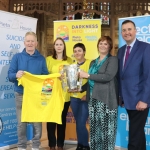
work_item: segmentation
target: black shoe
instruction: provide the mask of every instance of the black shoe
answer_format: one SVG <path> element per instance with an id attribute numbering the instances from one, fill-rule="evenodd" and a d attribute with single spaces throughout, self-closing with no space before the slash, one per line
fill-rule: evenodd
<path id="1" fill-rule="evenodd" d="M 50 150 L 56 150 L 55 147 L 50 147 Z"/>
<path id="2" fill-rule="evenodd" d="M 82 150 L 83 146 L 79 144 L 78 145 L 76 149 L 77 150 Z"/>
<path id="3" fill-rule="evenodd" d="M 90 150 L 90 147 L 88 146 L 84 146 L 83 145 L 82 150 Z"/>

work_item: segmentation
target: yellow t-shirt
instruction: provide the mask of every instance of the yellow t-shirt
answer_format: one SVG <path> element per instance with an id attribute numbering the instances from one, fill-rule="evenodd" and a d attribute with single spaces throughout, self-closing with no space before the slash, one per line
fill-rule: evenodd
<path id="1" fill-rule="evenodd" d="M 60 124 L 62 123 L 61 118 L 62 111 L 64 106 L 64 102 L 65 102 L 62 91 L 60 79 L 57 77 L 60 77 L 60 74 L 58 73 L 47 75 L 34 75 L 27 72 L 25 72 L 25 73 L 22 77 L 18 79 L 18 85 L 20 85 L 21 84 L 24 88 L 23 99 L 22 112 L 22 116 L 21 121 L 24 122 L 54 122 Z"/>
<path id="2" fill-rule="evenodd" d="M 90 63 L 91 63 L 91 60 L 86 60 L 81 66 L 80 64 L 80 69 L 86 72 L 88 72 Z M 80 99 L 84 96 L 86 95 L 86 91 L 82 93 L 78 92 L 79 93 L 71 93 L 71 97 L 80 98 Z M 87 79 L 82 79 L 82 86 L 87 83 Z M 82 88 L 81 87 L 81 89 L 82 89 Z"/>
<path id="3" fill-rule="evenodd" d="M 59 60 L 55 59 L 51 56 L 48 56 L 46 59 L 47 66 L 49 73 L 60 73 L 60 72 L 62 69 L 63 65 L 69 65 L 73 63 L 72 59 L 68 57 L 67 60 L 63 61 L 64 60 Z M 65 102 L 71 101 L 70 100 L 70 93 L 68 93 L 68 92 L 63 90 L 64 98 L 65 98 Z"/>

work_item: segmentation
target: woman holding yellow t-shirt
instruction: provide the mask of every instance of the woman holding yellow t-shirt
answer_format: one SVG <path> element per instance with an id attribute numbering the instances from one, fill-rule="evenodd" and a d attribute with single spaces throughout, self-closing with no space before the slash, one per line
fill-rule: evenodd
<path id="1" fill-rule="evenodd" d="M 77 143 L 78 141 L 76 150 L 89 150 L 88 137 L 88 132 L 86 126 L 86 122 L 88 118 L 89 114 L 88 109 L 88 104 L 86 100 L 86 92 L 80 92 L 76 93 L 71 93 L 71 106 L 76 122 L 76 123 Z M 88 72 L 90 63 L 91 61 L 84 58 L 86 50 L 85 45 L 81 43 L 78 43 L 74 45 L 73 50 L 74 56 L 77 62 L 76 62 L 80 69 L 85 71 Z M 83 79 L 82 82 L 82 90 L 85 91 L 87 83 L 87 79 Z"/>
<path id="2" fill-rule="evenodd" d="M 66 120 L 66 116 L 69 108 L 70 102 L 70 94 L 67 92 L 62 91 L 64 92 L 65 101 L 64 108 L 62 114 L 62 124 L 58 124 L 50 122 L 47 123 L 47 128 L 48 142 L 50 149 L 51 150 L 55 150 L 56 144 L 57 142 L 57 150 L 63 150 L 64 142 L 65 138 Z M 49 73 L 59 73 L 62 68 L 63 65 L 68 65 L 72 64 L 72 59 L 68 57 L 67 58 L 66 51 L 66 46 L 64 40 L 61 38 L 57 38 L 54 42 L 54 48 L 53 55 L 46 58 L 47 66 Z M 57 127 L 57 141 L 56 138 L 55 133 L 56 129 L 56 125 Z"/>

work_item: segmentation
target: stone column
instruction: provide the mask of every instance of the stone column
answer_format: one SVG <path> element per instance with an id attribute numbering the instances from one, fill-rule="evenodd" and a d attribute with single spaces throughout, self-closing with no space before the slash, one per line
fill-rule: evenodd
<path id="1" fill-rule="evenodd" d="M 111 2 L 111 17 L 110 30 L 110 36 L 112 39 L 114 44 L 115 38 L 115 17 L 114 12 L 115 8 L 114 10 L 115 5 L 114 2 Z M 113 45 L 113 48 L 111 52 L 112 56 L 113 55 L 115 54 L 115 50 Z"/>

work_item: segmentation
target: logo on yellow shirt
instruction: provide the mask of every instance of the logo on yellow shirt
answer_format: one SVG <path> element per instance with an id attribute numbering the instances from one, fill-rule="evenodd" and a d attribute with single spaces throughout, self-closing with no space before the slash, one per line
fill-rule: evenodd
<path id="1" fill-rule="evenodd" d="M 46 99 L 47 100 L 49 100 L 52 94 L 52 92 L 54 81 L 55 80 L 49 78 L 45 80 L 44 80 L 41 94 L 42 98 L 42 100 L 44 100 L 42 103 L 42 105 L 47 105 Z"/>

